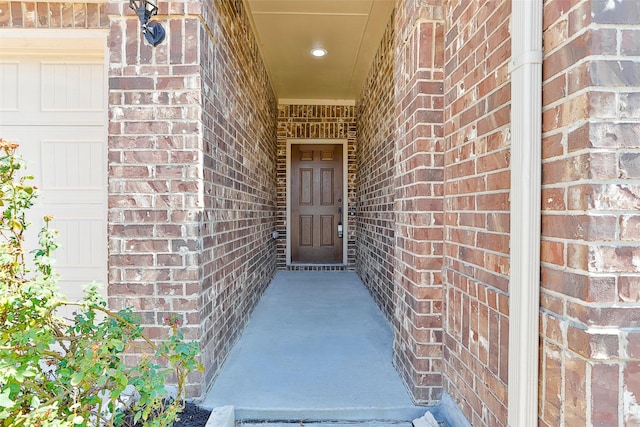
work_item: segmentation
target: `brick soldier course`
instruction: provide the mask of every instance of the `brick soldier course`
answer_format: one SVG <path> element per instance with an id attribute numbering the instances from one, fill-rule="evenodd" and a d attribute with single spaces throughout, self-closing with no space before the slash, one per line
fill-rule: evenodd
<path id="1" fill-rule="evenodd" d="M 189 395 L 200 396 L 209 387 L 275 271 L 286 267 L 286 239 L 271 239 L 274 230 L 286 235 L 286 142 L 291 138 L 348 140 L 348 199 L 355 209 L 347 232 L 348 256 L 346 268 L 356 270 L 395 329 L 394 362 L 416 403 L 435 404 L 447 392 L 474 425 L 507 426 L 509 318 L 510 270 L 510 210 L 511 1 L 504 0 L 401 0 L 397 4 L 358 100 L 352 105 L 280 104 L 272 89 L 242 0 L 159 1 L 159 18 L 168 33 L 165 41 L 154 49 L 141 40 L 138 19 L 125 1 L 74 3 L 0 1 L 0 29 L 96 30 L 107 32 L 109 182 L 109 303 L 115 308 L 131 305 L 140 315 L 151 339 L 165 335 L 164 316 L 179 314 L 191 338 L 200 340 L 205 373 L 189 378 Z M 633 425 L 640 424 L 640 215 L 640 71 L 640 4 L 634 1 L 544 0 L 543 113 L 539 424 L 544 426 Z"/>

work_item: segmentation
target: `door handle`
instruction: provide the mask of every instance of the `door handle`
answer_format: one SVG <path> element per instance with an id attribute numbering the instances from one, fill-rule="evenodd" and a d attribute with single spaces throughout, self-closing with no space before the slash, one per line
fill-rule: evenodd
<path id="1" fill-rule="evenodd" d="M 343 238 L 343 234 L 342 215 L 342 208 L 340 205 L 338 208 L 339 221 L 338 224 L 338 230 L 337 232 L 338 238 Z M 341 203 L 342 201 L 342 199 L 338 199 L 338 202 Z"/>

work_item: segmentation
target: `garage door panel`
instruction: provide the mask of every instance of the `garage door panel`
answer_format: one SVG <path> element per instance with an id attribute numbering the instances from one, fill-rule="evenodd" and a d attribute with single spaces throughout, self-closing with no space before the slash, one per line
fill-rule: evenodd
<path id="1" fill-rule="evenodd" d="M 87 285 L 91 283 L 81 279 L 77 280 L 69 280 L 67 277 L 60 285 L 61 290 L 63 290 L 67 301 L 79 301 L 84 295 L 84 290 Z M 73 305 L 61 307 L 55 313 L 64 318 L 73 319 L 78 311 L 78 307 Z M 104 295 L 106 295 L 106 291 L 103 285 L 100 292 Z M 105 283 L 98 282 L 102 285 Z"/>
<path id="2" fill-rule="evenodd" d="M 101 140 L 46 140 L 41 142 L 41 149 L 43 161 L 41 166 L 42 178 L 42 189 L 57 190 L 61 189 L 68 190 L 94 189 L 99 190 L 105 188 L 106 180 L 106 164 L 104 144 Z"/>
<path id="3" fill-rule="evenodd" d="M 61 247 L 56 256 L 58 266 L 68 268 L 67 277 L 70 278 L 69 274 L 85 271 L 90 271 L 92 267 L 100 267 L 104 262 L 106 255 L 106 248 L 103 244 L 102 239 L 104 232 L 104 222 L 100 220 L 54 219 L 53 225 L 60 233 L 59 243 Z M 96 280 L 100 278 L 95 277 Z"/>
<path id="4" fill-rule="evenodd" d="M 66 295 L 67 284 L 68 280 L 80 280 L 87 284 L 93 281 L 106 283 L 106 261 L 108 256 L 106 237 L 106 211 L 104 202 L 92 204 L 80 203 L 72 203 L 61 204 L 49 203 L 50 194 L 44 192 L 34 207 L 28 212 L 27 220 L 32 223 L 27 234 L 27 246 L 31 249 L 37 246 L 37 233 L 44 224 L 43 217 L 46 215 L 54 217 L 49 226 L 59 231 L 57 242 L 60 246 L 55 252 L 56 268 L 62 277 L 61 286 Z"/>
<path id="5" fill-rule="evenodd" d="M 30 175 L 34 175 L 34 181 L 35 185 L 39 185 L 35 180 L 35 175 L 40 163 L 40 154 L 37 147 L 37 142 L 28 143 L 29 139 L 28 134 L 33 132 L 26 127 L 14 127 L 2 126 L 0 123 L 0 137 L 20 145 L 17 154 L 26 162 L 26 174 Z"/>
<path id="6" fill-rule="evenodd" d="M 41 105 L 42 111 L 49 112 L 100 112 L 104 111 L 103 65 L 99 63 L 70 63 L 42 62 L 40 66 L 41 76 L 40 80 L 41 88 Z"/>
<path id="7" fill-rule="evenodd" d="M 27 247 L 30 251 L 38 245 L 37 234 L 43 223 L 43 215 L 54 216 L 51 227 L 59 230 L 58 242 L 60 247 L 55 254 L 57 272 L 61 274 L 60 288 L 71 301 L 81 297 L 83 285 L 94 281 L 107 283 L 107 196 L 106 89 L 103 59 L 65 58 L 64 52 L 43 55 L 7 56 L 0 52 L 0 137 L 20 144 L 19 153 L 25 160 L 28 174 L 34 176 L 33 184 L 39 187 L 39 195 L 36 204 L 28 213 L 27 218 L 32 224 L 26 233 Z"/>
<path id="8" fill-rule="evenodd" d="M 104 140 L 104 128 L 96 126 L 13 126 L 0 125 L 0 135 L 20 145 L 18 152 L 24 159 L 27 165 L 27 173 L 34 176 L 34 183 L 45 191 L 64 190 L 70 191 L 93 190 L 106 191 L 107 169 L 106 148 Z"/>
<path id="9" fill-rule="evenodd" d="M 19 112 L 15 113 L 9 112 L 0 112 L 0 122 L 16 124 L 17 125 L 28 126 L 34 121 L 29 117 L 43 117 L 39 119 L 41 124 L 55 126 L 71 126 L 76 125 L 80 122 L 86 125 L 93 125 L 97 126 L 104 121 L 104 117 L 95 113 L 76 113 L 72 119 L 69 114 L 55 113 L 41 114 L 39 110 L 33 111 L 22 107 Z"/>
<path id="10" fill-rule="evenodd" d="M 2 82 L 0 87 L 8 87 L 13 95 L 2 101 L 0 123 L 29 126 L 34 124 L 60 126 L 89 125 L 104 126 L 106 114 L 105 109 L 106 91 L 104 66 L 102 62 L 93 60 L 74 62 L 54 62 L 35 57 L 11 58 L 0 59 L 1 68 L 0 75 Z"/>
<path id="11" fill-rule="evenodd" d="M 106 214 L 104 207 L 104 203 L 85 206 L 79 209 L 73 204 L 60 204 L 40 203 L 42 198 L 40 197 L 37 204 L 31 211 L 35 212 L 37 215 L 32 218 L 37 219 L 45 215 L 53 216 L 56 219 L 63 219 L 78 220 L 82 219 L 99 220 L 105 220 Z"/>
<path id="12" fill-rule="evenodd" d="M 103 267 L 107 254 L 107 248 L 103 245 L 102 238 L 104 225 L 101 221 L 77 220 L 72 221 L 56 218 L 49 226 L 60 232 L 56 240 L 59 246 L 54 255 L 57 270 L 62 276 L 63 281 L 70 279 L 81 279 L 89 282 L 94 281 L 102 281 L 106 278 L 98 270 Z M 41 225 L 34 222 L 32 231 L 37 232 Z M 36 247 L 30 245 L 30 249 Z"/>
<path id="13" fill-rule="evenodd" d="M 65 190 L 48 190 L 46 191 L 41 191 L 39 199 L 42 202 L 52 206 L 55 205 L 68 205 L 79 204 L 83 205 L 83 210 L 89 209 L 91 204 L 100 205 L 100 209 L 104 209 L 105 197 L 102 192 L 97 192 L 94 190 L 75 190 L 72 192 Z"/>
<path id="14" fill-rule="evenodd" d="M 64 205 L 38 203 L 29 212 L 28 219 L 38 231 L 44 223 L 43 219 L 44 215 L 53 217 L 51 227 L 60 231 L 59 239 L 64 239 L 66 248 L 73 246 L 80 247 L 83 252 L 92 253 L 97 249 L 106 256 L 106 245 L 104 239 L 106 231 L 106 214 L 103 203 L 88 206 L 68 204 Z M 83 255 L 76 251 L 81 256 Z"/>
<path id="15" fill-rule="evenodd" d="M 19 62 L 0 62 L 0 93 L 3 93 L 0 97 L 0 112 L 17 112 L 19 109 L 19 82 L 18 78 L 19 74 Z"/>

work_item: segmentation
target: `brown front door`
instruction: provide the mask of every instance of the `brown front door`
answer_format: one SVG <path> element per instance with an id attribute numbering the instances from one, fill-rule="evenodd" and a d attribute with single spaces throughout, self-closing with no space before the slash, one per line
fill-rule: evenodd
<path id="1" fill-rule="evenodd" d="M 321 145 L 296 145 L 291 146 L 291 262 L 314 263 L 331 263 L 342 262 L 343 250 L 343 224 L 343 160 L 342 145 L 325 144 Z"/>

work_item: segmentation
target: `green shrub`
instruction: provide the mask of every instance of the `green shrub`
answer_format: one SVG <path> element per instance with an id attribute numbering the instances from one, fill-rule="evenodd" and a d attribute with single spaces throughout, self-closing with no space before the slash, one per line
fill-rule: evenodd
<path id="1" fill-rule="evenodd" d="M 197 360 L 198 346 L 196 342 L 184 342 L 178 319 L 166 319 L 170 332 L 167 339 L 157 344 L 143 336 L 143 330 L 131 309 L 110 311 L 95 285 L 89 285 L 81 302 L 66 302 L 58 290 L 53 256 L 57 232 L 49 227 L 52 217 L 45 217 L 45 225 L 39 233 L 39 247 L 27 253 L 24 242 L 27 225 L 25 214 L 36 199 L 37 189 L 29 183 L 33 178 L 23 173 L 24 164 L 16 154 L 17 145 L 0 138 L 0 426 L 118 426 L 136 423 L 151 427 L 170 426 L 183 408 L 184 385 L 188 373 L 202 368 Z M 177 399 L 168 399 L 164 383 L 169 375 L 177 382 Z M 136 366 L 127 366 L 122 358 L 125 352 L 140 354 Z M 59 316 L 59 307 L 74 306 L 74 319 L 64 319 Z M 134 387 L 137 399 L 129 398 Z"/>

